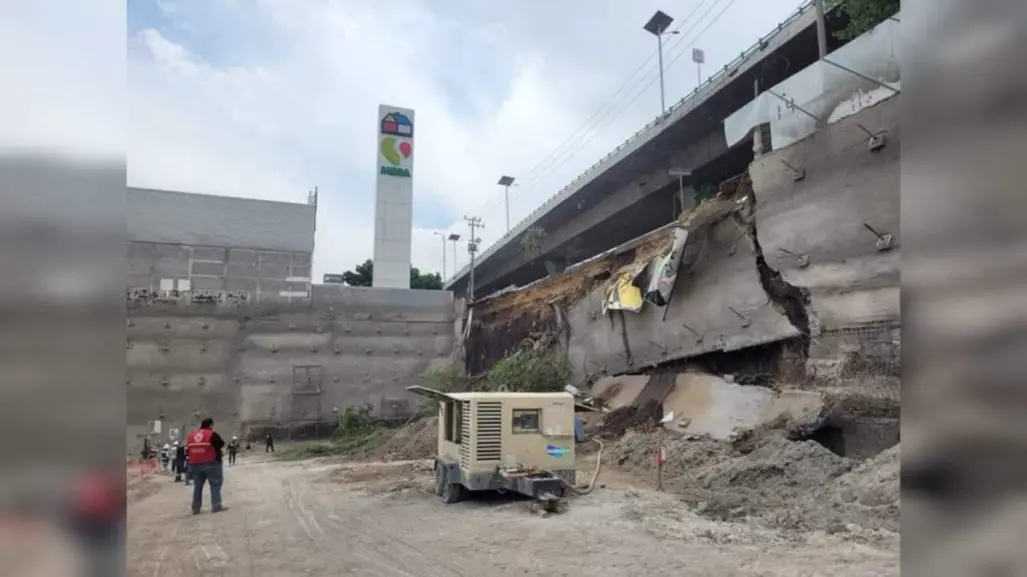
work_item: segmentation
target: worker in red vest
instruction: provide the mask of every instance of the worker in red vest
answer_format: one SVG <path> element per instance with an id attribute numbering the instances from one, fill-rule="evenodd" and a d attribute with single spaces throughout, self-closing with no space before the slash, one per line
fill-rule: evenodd
<path id="1" fill-rule="evenodd" d="M 213 429 L 213 419 L 205 418 L 201 423 L 200 428 L 190 433 L 186 439 L 186 445 L 189 465 L 194 483 L 192 502 L 192 511 L 194 515 L 199 514 L 202 506 L 203 488 L 205 482 L 209 481 L 211 496 L 211 510 L 215 513 L 220 512 L 226 509 L 222 504 L 221 489 L 223 481 L 222 452 L 225 442 Z"/>

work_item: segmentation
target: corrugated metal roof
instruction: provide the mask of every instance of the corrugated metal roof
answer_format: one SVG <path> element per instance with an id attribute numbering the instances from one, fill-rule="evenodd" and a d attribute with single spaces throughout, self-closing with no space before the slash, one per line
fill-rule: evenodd
<path id="1" fill-rule="evenodd" d="M 128 240 L 133 241 L 307 252 L 313 252 L 315 213 L 313 205 L 128 187 L 126 204 Z"/>

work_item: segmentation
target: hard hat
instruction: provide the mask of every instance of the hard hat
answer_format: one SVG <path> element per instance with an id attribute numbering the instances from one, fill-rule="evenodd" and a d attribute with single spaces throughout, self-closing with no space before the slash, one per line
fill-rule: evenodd
<path id="1" fill-rule="evenodd" d="M 166 443 L 165 443 L 163 447 L 163 448 L 167 449 L 170 448 L 170 445 Z"/>
<path id="2" fill-rule="evenodd" d="M 237 440 L 237 438 L 238 437 L 234 436 L 233 435 L 232 440 Z"/>

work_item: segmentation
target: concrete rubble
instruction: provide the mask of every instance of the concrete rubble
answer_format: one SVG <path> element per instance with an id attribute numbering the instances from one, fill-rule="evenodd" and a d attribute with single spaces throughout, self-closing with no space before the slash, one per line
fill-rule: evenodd
<path id="1" fill-rule="evenodd" d="M 719 376 L 698 372 L 684 372 L 672 376 L 672 385 L 659 400 L 663 405 L 664 414 L 674 413 L 674 420 L 667 425 L 670 430 L 693 436 L 706 436 L 718 440 L 733 439 L 739 431 L 751 429 L 784 417 L 795 419 L 819 414 L 825 407 L 820 393 L 801 391 L 788 391 L 778 392 L 764 387 L 744 386 L 729 382 Z M 647 387 L 649 377 L 637 375 L 602 379 L 593 385 L 592 395 L 603 400 L 608 408 L 613 410 L 634 404 Z"/>

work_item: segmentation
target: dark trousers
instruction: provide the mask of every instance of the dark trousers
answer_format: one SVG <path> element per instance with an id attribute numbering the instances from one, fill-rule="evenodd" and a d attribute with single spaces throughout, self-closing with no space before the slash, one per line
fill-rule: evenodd
<path id="1" fill-rule="evenodd" d="M 274 452 L 274 443 L 272 442 L 267 442 L 265 452 Z"/>
<path id="2" fill-rule="evenodd" d="M 237 452 L 235 451 L 231 451 L 231 450 L 228 452 L 229 462 L 230 465 L 234 465 L 236 461 L 237 457 Z"/>
<path id="3" fill-rule="evenodd" d="M 211 497 L 211 507 L 213 511 L 218 511 L 222 506 L 221 489 L 223 481 L 223 471 L 221 462 L 194 464 L 190 465 L 194 482 L 192 501 L 192 512 L 197 513 L 202 509 L 203 493 L 204 484 L 209 481 Z"/>

